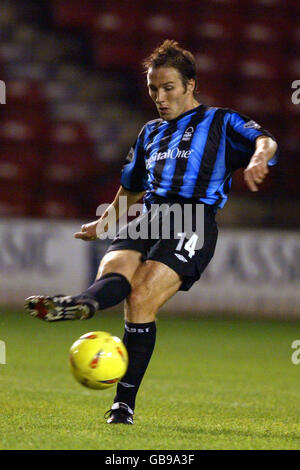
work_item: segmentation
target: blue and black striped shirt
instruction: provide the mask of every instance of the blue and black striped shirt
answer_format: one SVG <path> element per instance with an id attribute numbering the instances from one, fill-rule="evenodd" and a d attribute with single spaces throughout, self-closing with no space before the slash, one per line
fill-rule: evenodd
<path id="1" fill-rule="evenodd" d="M 230 187 L 233 172 L 239 168 L 246 168 L 255 150 L 255 140 L 262 134 L 273 138 L 271 134 L 249 118 L 229 109 L 208 107 L 200 105 L 170 121 L 158 119 L 146 123 L 142 129 L 134 145 L 128 155 L 121 175 L 121 185 L 126 189 L 133 192 L 147 191 L 145 199 L 151 200 L 153 194 L 166 198 L 182 197 L 196 200 L 221 209 L 225 204 Z M 278 153 L 267 163 L 271 166 L 277 163 Z"/>

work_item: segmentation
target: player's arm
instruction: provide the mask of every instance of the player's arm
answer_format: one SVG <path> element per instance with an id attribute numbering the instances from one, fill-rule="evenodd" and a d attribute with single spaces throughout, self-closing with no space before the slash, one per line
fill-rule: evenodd
<path id="1" fill-rule="evenodd" d="M 115 210 L 116 218 L 116 222 L 124 213 L 124 209 L 122 213 L 123 204 L 121 207 L 120 204 L 120 196 L 127 196 L 127 210 L 133 204 L 141 199 L 145 193 L 145 191 L 139 192 L 132 192 L 127 190 L 121 185 L 112 203 L 108 207 L 101 217 L 95 221 L 87 224 L 82 225 L 81 231 L 74 234 L 74 237 L 86 241 L 91 241 L 97 239 L 97 231 L 98 235 L 107 231 L 108 227 L 107 221 L 111 212 Z"/>
<path id="2" fill-rule="evenodd" d="M 261 136 L 256 139 L 256 148 L 254 154 L 253 154 L 247 167 L 244 171 L 244 178 L 250 190 L 254 192 L 259 190 L 257 184 L 262 183 L 269 171 L 268 168 L 268 163 L 274 156 L 277 150 L 277 143 L 270 137 L 265 136 Z"/>

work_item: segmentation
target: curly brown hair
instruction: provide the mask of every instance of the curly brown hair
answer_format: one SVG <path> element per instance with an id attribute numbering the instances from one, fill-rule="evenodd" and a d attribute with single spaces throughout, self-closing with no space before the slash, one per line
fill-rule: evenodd
<path id="1" fill-rule="evenodd" d="M 177 41 L 167 39 L 154 50 L 143 62 L 145 72 L 147 73 L 150 67 L 154 68 L 163 67 L 172 67 L 178 70 L 181 76 L 183 84 L 186 90 L 187 83 L 190 79 L 194 79 L 196 84 L 197 71 L 195 58 L 191 52 L 182 48 Z"/>

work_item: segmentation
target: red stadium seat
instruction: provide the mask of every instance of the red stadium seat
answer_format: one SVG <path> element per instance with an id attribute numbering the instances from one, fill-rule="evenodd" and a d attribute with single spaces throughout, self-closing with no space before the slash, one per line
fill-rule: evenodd
<path id="1" fill-rule="evenodd" d="M 293 56 L 293 57 L 287 59 L 285 67 L 286 80 L 291 84 L 294 80 L 300 79 L 300 55 L 298 52 L 298 54 Z"/>
<path id="2" fill-rule="evenodd" d="M 86 0 L 83 2 L 80 0 L 52 0 L 53 11 L 53 15 L 56 25 L 63 28 L 67 27 L 83 27 L 88 28 L 92 26 L 94 21 L 95 16 L 97 13 L 97 3 L 92 0 Z"/>
<path id="3" fill-rule="evenodd" d="M 191 12 L 193 12 L 196 4 L 192 1 L 186 0 L 163 0 L 165 1 L 145 2 L 145 13 L 141 24 L 142 38 L 140 35 L 139 40 L 143 43 L 144 56 L 146 56 L 152 52 L 154 48 L 155 48 L 165 40 L 169 39 L 178 41 L 182 47 L 187 48 L 188 46 L 189 36 L 191 21 Z"/>
<path id="4" fill-rule="evenodd" d="M 229 48 L 224 50 L 210 48 L 206 50 L 204 48 L 198 49 L 196 48 L 192 51 L 196 61 L 198 74 L 202 76 L 207 78 L 209 81 L 212 80 L 216 82 L 223 79 L 233 77 L 236 75 L 236 65 L 237 57 L 234 50 Z"/>
<path id="5" fill-rule="evenodd" d="M 34 198 L 33 193 L 30 186 L 17 186 L 13 184 L 0 184 L 0 217 L 23 217 L 32 215 L 32 207 L 34 203 Z"/>
<path id="6" fill-rule="evenodd" d="M 240 8 L 240 3 L 242 3 L 238 0 L 201 0 L 201 3 L 196 0 L 195 4 L 196 6 L 196 11 L 197 9 L 206 14 L 217 14 L 221 15 L 228 14 L 228 12 L 232 13 L 237 11 L 238 8 Z"/>
<path id="7" fill-rule="evenodd" d="M 90 145 L 92 144 L 87 127 L 84 123 L 64 121 L 54 121 L 49 130 L 48 138 L 50 143 L 57 144 L 81 144 Z"/>
<path id="8" fill-rule="evenodd" d="M 12 80 L 6 82 L 7 92 L 7 100 L 11 105 L 18 104 L 31 105 L 29 106 L 45 103 L 45 97 L 42 90 L 42 86 L 40 82 L 36 81 L 23 80 L 19 79 L 20 80 Z"/>
<path id="9" fill-rule="evenodd" d="M 217 9 L 214 11 L 209 10 L 201 11 L 201 9 L 198 11 L 196 10 L 193 16 L 193 24 L 191 28 L 191 36 L 190 34 L 191 43 L 197 47 L 202 47 L 209 52 L 211 47 L 220 49 L 220 44 L 222 44 L 222 50 L 229 47 L 234 48 L 238 40 L 240 29 L 240 16 L 235 12 L 225 13 Z"/>
<path id="10" fill-rule="evenodd" d="M 299 199 L 299 177 L 300 171 L 299 152 L 299 148 L 295 152 L 285 151 L 281 158 L 284 159 L 283 164 L 281 168 L 280 182 L 281 182 L 280 188 L 281 192 L 288 194 L 290 200 Z M 290 207 L 292 208 L 292 204 Z"/>
<path id="11" fill-rule="evenodd" d="M 61 187 L 56 187 L 52 185 L 51 187 L 47 186 L 43 187 L 43 191 L 39 198 L 39 203 L 36 207 L 35 215 L 38 217 L 54 218 L 58 218 L 69 219 L 81 217 L 83 215 L 81 212 L 81 204 L 79 200 L 79 191 L 73 193 L 69 191 L 63 191 Z"/>
<path id="12" fill-rule="evenodd" d="M 263 118 L 267 116 L 274 115 L 280 116 L 282 109 L 281 102 L 279 101 L 277 96 L 272 95 L 272 93 L 265 95 L 264 94 L 260 95 L 256 92 L 258 91 L 254 89 L 248 92 L 238 92 L 233 95 L 232 102 L 232 108 L 236 109 L 242 113 L 249 116 L 254 119 Z"/>
<path id="13" fill-rule="evenodd" d="M 289 117 L 293 116 L 296 120 L 297 119 L 300 117 L 300 106 L 299 102 L 297 102 L 298 104 L 293 103 L 289 94 L 284 95 L 284 99 L 282 109 L 282 113 L 286 114 L 285 115 L 285 117 Z M 299 98 L 299 93 L 298 96 Z"/>
<path id="14" fill-rule="evenodd" d="M 283 142 L 282 140 L 285 134 L 286 130 L 283 122 L 282 117 L 280 114 L 276 116 L 272 115 L 266 116 L 259 117 L 261 116 L 250 116 L 254 119 L 264 128 L 270 132 L 274 137 L 277 142 L 278 142 L 281 147 Z"/>
<path id="15" fill-rule="evenodd" d="M 0 138 L 4 143 L 29 142 L 38 142 L 41 138 L 40 127 L 38 123 L 34 121 L 28 122 L 25 114 L 22 119 L 5 119 L 0 122 Z"/>
<path id="16" fill-rule="evenodd" d="M 284 75 L 285 71 L 281 70 L 282 60 L 280 55 L 279 57 L 276 53 L 271 55 L 266 55 L 263 50 L 258 50 L 246 56 L 241 55 L 240 61 L 238 65 L 237 72 L 240 76 L 248 78 L 266 79 L 275 80 L 277 81 L 280 76 Z"/>
<path id="17" fill-rule="evenodd" d="M 93 55 L 95 64 L 101 68 L 107 70 L 125 70 L 129 68 L 132 70 L 136 70 L 140 71 L 142 58 L 140 50 L 135 40 L 127 39 L 129 40 L 116 40 L 112 41 L 104 40 L 101 36 L 93 35 Z"/>
<path id="18" fill-rule="evenodd" d="M 293 25 L 290 29 L 290 33 L 287 39 L 289 53 L 291 54 L 291 58 L 292 58 L 299 55 L 300 39 L 300 26 L 298 22 L 293 24 Z"/>
<path id="19" fill-rule="evenodd" d="M 139 3 L 127 0 L 126 2 L 109 2 L 109 4 L 105 6 L 99 7 L 93 19 L 93 32 L 94 32 L 108 42 L 112 40 L 119 40 L 120 42 L 124 39 L 137 39 L 140 31 L 140 27 L 143 16 L 143 8 L 141 8 Z"/>
<path id="20" fill-rule="evenodd" d="M 300 11 L 300 5 L 298 1 L 296 0 L 282 0 L 282 3 L 285 3 L 287 9 L 290 13 L 292 16 L 296 17 L 299 15 Z"/>
<path id="21" fill-rule="evenodd" d="M 31 104 L 21 103 L 12 103 L 5 107 L 3 114 L 6 120 L 19 122 L 24 120 L 24 116 L 26 116 L 26 123 L 33 127 L 40 133 L 45 131 L 49 126 L 49 114 L 45 103 L 35 103 Z"/>
<path id="22" fill-rule="evenodd" d="M 39 176 L 40 167 L 42 162 L 38 147 L 33 145 L 24 145 L 13 144 L 9 145 L 2 145 L 0 149 L 0 182 L 11 182 L 15 184 L 30 184 L 35 181 L 36 181 Z"/>
<path id="23" fill-rule="evenodd" d="M 194 15 L 194 24 L 191 30 L 190 47 L 196 59 L 199 75 L 206 76 L 208 81 L 219 82 L 225 78 L 234 77 L 236 73 L 237 51 L 239 22 L 239 18 L 236 14 L 229 17 L 225 14 L 209 14 L 205 12 L 202 14 Z"/>
<path id="24" fill-rule="evenodd" d="M 188 38 L 188 25 L 184 22 L 185 16 L 181 15 L 179 10 L 175 9 L 171 10 L 161 7 L 156 11 L 147 12 L 144 17 L 142 25 L 143 35 L 143 44 L 146 55 L 149 53 L 162 42 L 167 39 L 174 39 L 184 46 Z"/>
<path id="25" fill-rule="evenodd" d="M 226 82 L 222 81 L 218 82 L 207 82 L 203 80 L 201 76 L 198 77 L 198 100 L 208 106 L 227 107 L 232 108 L 232 95 L 231 89 Z"/>
<path id="26" fill-rule="evenodd" d="M 263 22 L 261 18 L 257 20 L 248 21 L 244 26 L 241 31 L 241 41 L 245 41 L 243 45 L 247 45 L 249 42 L 254 43 L 257 45 L 262 45 L 266 46 L 271 45 L 280 45 L 280 30 L 276 29 L 274 23 L 273 25 L 273 20 L 267 19 L 268 20 Z"/>
<path id="27" fill-rule="evenodd" d="M 281 83 L 268 78 L 246 77 L 240 76 L 236 81 L 238 91 L 242 93 L 255 93 L 259 96 L 268 95 L 272 94 L 274 96 L 280 101 L 281 89 Z"/>
<path id="28" fill-rule="evenodd" d="M 297 116 L 290 116 L 286 119 L 285 123 L 286 125 L 284 130 L 284 134 L 281 140 L 283 148 L 288 152 L 292 154 L 299 153 L 299 140 L 300 118 L 300 112 Z"/>
<path id="29" fill-rule="evenodd" d="M 261 109 L 264 114 L 271 113 L 280 113 L 281 109 L 282 94 L 281 77 L 285 73 L 280 58 L 274 56 L 266 55 L 262 52 L 250 55 L 238 64 L 236 78 L 236 97 L 238 101 L 242 100 L 244 104 L 249 107 L 249 112 Z"/>
<path id="30" fill-rule="evenodd" d="M 242 54 L 255 53 L 259 49 L 263 50 L 265 55 L 279 56 L 279 57 L 285 53 L 287 35 L 290 34 L 289 27 L 289 22 L 287 23 L 286 18 L 279 16 L 275 17 L 274 12 L 271 17 L 266 16 L 258 17 L 246 17 L 243 27 L 241 28 L 239 42 Z"/>
<path id="31" fill-rule="evenodd" d="M 106 166 L 94 158 L 87 147 L 84 145 L 57 145 L 51 147 L 48 157 L 44 164 L 43 171 L 43 180 L 64 185 L 78 186 L 79 183 L 83 185 L 87 188 L 90 183 L 105 171 Z"/>
<path id="32" fill-rule="evenodd" d="M 106 177 L 105 180 L 101 179 L 90 188 L 89 197 L 89 202 L 87 206 L 89 209 L 91 217 L 95 216 L 97 207 L 101 204 L 110 204 L 113 200 L 119 188 L 120 184 L 120 180 L 119 175 L 115 176 Z"/>
<path id="33" fill-rule="evenodd" d="M 93 56 L 96 64 L 104 69 L 123 69 L 129 67 L 135 69 L 138 67 L 140 61 L 139 54 L 139 37 L 140 27 L 143 16 L 143 12 L 138 3 L 130 1 L 126 2 L 112 2 L 99 8 L 94 18 L 92 32 L 91 34 L 93 47 Z M 127 12 L 130 11 L 130 16 Z"/>
<path id="34" fill-rule="evenodd" d="M 256 17 L 265 18 L 270 18 L 274 15 L 283 15 L 287 11 L 288 7 L 288 0 L 243 0 L 241 7 L 246 15 L 251 16 L 255 15 Z"/>

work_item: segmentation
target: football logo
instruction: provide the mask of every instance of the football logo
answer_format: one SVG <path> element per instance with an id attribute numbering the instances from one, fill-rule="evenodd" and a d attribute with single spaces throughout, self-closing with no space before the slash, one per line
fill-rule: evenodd
<path id="1" fill-rule="evenodd" d="M 194 128 L 191 126 L 186 129 L 182 138 L 182 141 L 190 141 L 194 132 Z"/>

